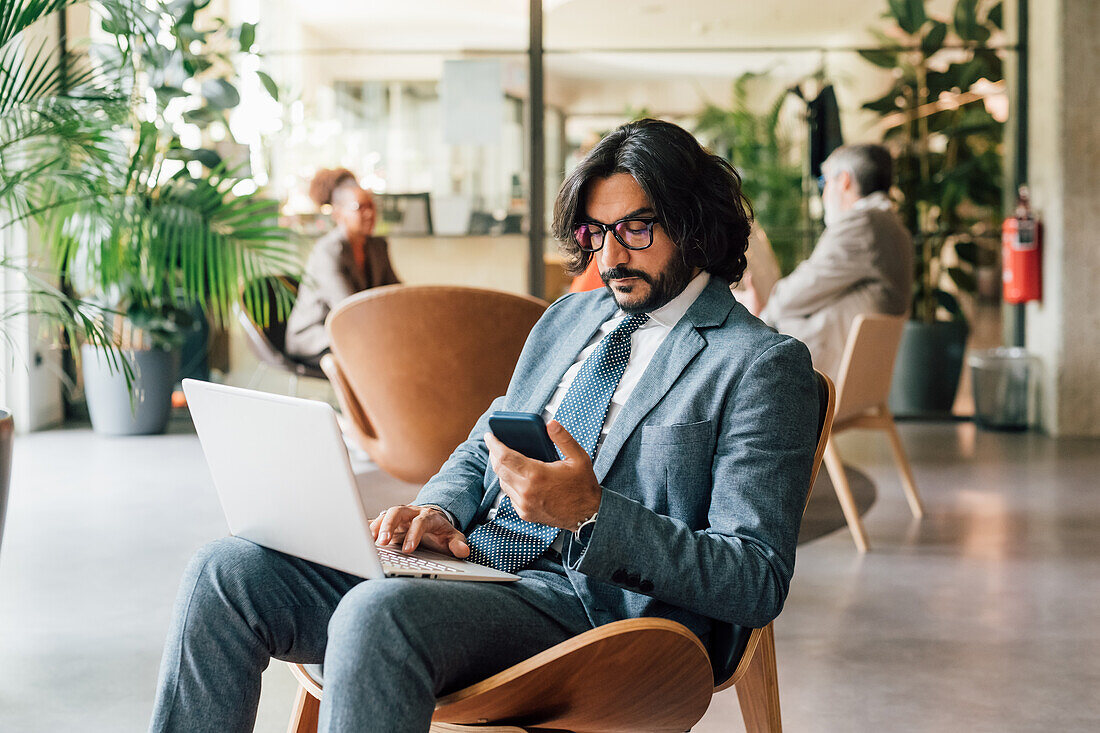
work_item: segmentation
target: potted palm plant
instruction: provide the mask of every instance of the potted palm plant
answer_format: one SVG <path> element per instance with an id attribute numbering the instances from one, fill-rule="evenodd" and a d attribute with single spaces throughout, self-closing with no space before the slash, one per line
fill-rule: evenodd
<path id="1" fill-rule="evenodd" d="M 156 126 L 147 122 L 140 124 L 126 177 L 121 182 L 105 181 L 96 197 L 56 210 L 50 238 L 56 262 L 64 263 L 80 290 L 114 316 L 104 325 L 135 369 L 135 400 L 110 364 L 100 358 L 94 345 L 84 345 L 82 362 L 85 389 L 94 430 L 109 434 L 149 434 L 163 431 L 169 414 L 172 386 L 176 380 L 181 344 L 192 324 L 196 307 L 219 325 L 228 325 L 243 284 L 272 273 L 295 273 L 298 260 L 287 231 L 276 224 L 277 204 L 254 194 L 235 196 L 231 189 L 240 181 L 220 168 L 194 176 L 186 167 L 163 179 L 162 174 L 166 158 Z"/>
<path id="2" fill-rule="evenodd" d="M 899 211 L 915 239 L 915 276 L 912 312 L 899 349 L 889 407 L 898 415 L 931 416 L 949 414 L 955 399 L 969 327 L 958 295 L 976 292 L 975 268 L 985 252 L 995 251 L 1003 187 L 1002 160 L 1003 116 L 989 100 L 1003 85 L 1002 59 L 987 42 L 1002 26 L 1002 3 L 982 0 L 958 0 L 951 19 L 938 19 L 927 14 L 924 0 L 889 0 L 886 15 L 890 22 L 885 31 L 873 31 L 882 47 L 860 52 L 864 59 L 893 73 L 893 84 L 884 95 L 862 106 L 882 116 L 886 143 L 894 149 L 900 198 Z"/>
<path id="3" fill-rule="evenodd" d="M 218 64 L 198 53 L 211 31 L 197 31 L 193 23 L 204 2 L 177 2 L 169 6 L 140 6 L 137 22 L 109 15 L 104 24 L 116 42 L 99 54 L 120 70 L 124 87 L 131 90 L 131 117 L 117 132 L 117 155 L 126 165 L 83 171 L 85 177 L 96 181 L 96 195 L 52 211 L 50 237 L 55 261 L 71 275 L 78 289 L 116 315 L 106 326 L 134 367 L 136 388 L 131 393 L 91 346 L 84 347 L 83 374 L 93 429 L 108 434 L 149 434 L 163 431 L 169 414 L 172 385 L 176 381 L 181 345 L 198 315 L 226 328 L 243 285 L 269 274 L 296 274 L 298 258 L 288 230 L 277 225 L 277 203 L 257 193 L 247 176 L 239 175 L 200 139 L 186 142 L 182 132 L 196 120 L 226 124 L 225 111 L 239 102 L 239 95 L 227 77 L 233 73 L 230 53 L 216 52 Z M 236 38 L 238 51 L 252 44 L 253 26 L 230 29 L 215 19 L 216 32 Z M 186 92 L 188 76 L 196 77 L 195 93 Z"/>

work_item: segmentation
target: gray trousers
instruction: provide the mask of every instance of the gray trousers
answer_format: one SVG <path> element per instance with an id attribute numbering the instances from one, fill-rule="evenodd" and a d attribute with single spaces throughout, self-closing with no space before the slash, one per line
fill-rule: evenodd
<path id="1" fill-rule="evenodd" d="M 181 582 L 161 666 L 150 731 L 241 733 L 254 730 L 262 672 L 273 658 L 298 663 L 324 663 L 324 693 L 320 715 L 320 730 L 347 733 L 428 731 L 436 697 L 477 681 L 592 627 L 560 564 L 544 557 L 520 573 L 522 580 L 507 584 L 399 578 L 370 581 L 274 551 L 237 538 L 225 538 L 203 547 L 192 559 Z"/>

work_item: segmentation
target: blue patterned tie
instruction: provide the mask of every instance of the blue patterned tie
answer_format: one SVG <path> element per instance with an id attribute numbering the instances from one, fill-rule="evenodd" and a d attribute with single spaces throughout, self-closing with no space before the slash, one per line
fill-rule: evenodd
<path id="1" fill-rule="evenodd" d="M 650 318 L 645 314 L 630 315 L 601 341 L 593 353 L 586 359 L 559 406 L 554 417 L 590 455 L 594 455 L 612 397 L 629 360 L 631 334 Z M 503 496 L 493 519 L 471 531 L 467 539 L 471 550 L 470 561 L 511 572 L 526 566 L 549 548 L 559 532 L 558 528 L 525 521 L 516 512 L 509 497 Z"/>

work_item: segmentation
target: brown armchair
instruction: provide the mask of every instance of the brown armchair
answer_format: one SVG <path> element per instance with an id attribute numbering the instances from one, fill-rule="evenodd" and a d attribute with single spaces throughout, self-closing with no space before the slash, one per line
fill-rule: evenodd
<path id="1" fill-rule="evenodd" d="M 321 366 L 333 386 L 345 418 L 345 427 L 380 468 L 403 481 L 423 483 L 436 473 L 455 448 L 469 436 L 469 431 L 494 398 L 504 394 L 528 334 L 548 304 L 532 297 L 466 287 L 393 285 L 370 289 L 346 299 L 331 312 L 326 322 L 332 351 L 322 359 Z"/>

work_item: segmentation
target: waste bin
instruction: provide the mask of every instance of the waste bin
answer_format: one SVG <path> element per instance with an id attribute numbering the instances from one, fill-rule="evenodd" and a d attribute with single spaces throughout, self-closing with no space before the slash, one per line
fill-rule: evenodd
<path id="1" fill-rule="evenodd" d="M 967 358 L 971 371 L 976 423 L 983 428 L 1003 430 L 1025 430 L 1030 426 L 1038 360 L 1022 348 L 1002 348 L 974 352 Z"/>

